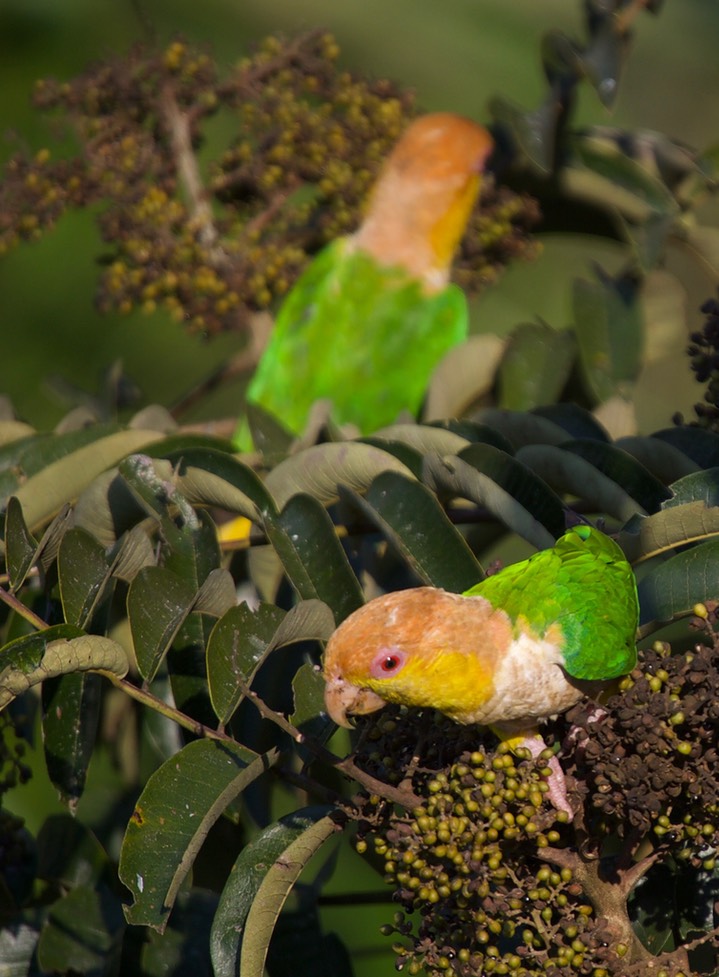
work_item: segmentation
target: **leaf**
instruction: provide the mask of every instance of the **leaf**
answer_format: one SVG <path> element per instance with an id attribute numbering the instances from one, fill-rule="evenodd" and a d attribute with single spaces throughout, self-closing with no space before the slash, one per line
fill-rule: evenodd
<path id="1" fill-rule="evenodd" d="M 11 497 L 8 501 L 5 517 L 5 541 L 6 563 L 11 592 L 16 592 L 23 583 L 27 575 L 34 564 L 37 550 L 37 542 L 28 529 L 24 519 L 21 506 L 16 497 Z"/>
<path id="2" fill-rule="evenodd" d="M 195 603 L 197 592 L 193 586 L 177 574 L 163 567 L 150 566 L 140 570 L 130 586 L 127 599 L 127 609 L 138 668 L 146 682 L 152 681 L 165 655 L 172 644 L 182 624 Z"/>
<path id="3" fill-rule="evenodd" d="M 287 576 L 300 597 L 304 599 L 318 598 L 332 608 L 337 624 L 364 603 L 362 591 L 337 536 L 334 525 L 321 502 L 306 494 L 298 494 L 289 499 L 279 515 L 265 514 L 264 524 L 266 534 L 281 560 Z"/>
<path id="4" fill-rule="evenodd" d="M 707 507 L 719 506 L 719 466 L 705 470 L 696 471 L 673 482 L 670 486 L 671 496 L 663 502 L 662 507 L 664 509 L 696 501 L 703 501 Z"/>
<path id="5" fill-rule="evenodd" d="M 295 707 L 290 719 L 293 725 L 300 729 L 308 735 L 320 736 L 317 720 L 319 719 L 322 726 L 332 725 L 325 714 L 326 712 L 324 698 L 325 682 L 320 669 L 308 663 L 303 663 L 295 676 L 292 685 L 294 697 Z"/>
<path id="6" fill-rule="evenodd" d="M 525 410 L 552 403 L 557 400 L 569 377 L 576 353 L 576 341 L 573 333 L 568 330 L 559 331 L 542 322 L 521 324 L 513 329 L 498 371 L 498 403 L 502 409 Z"/>
<path id="7" fill-rule="evenodd" d="M 22 506 L 28 526 L 33 532 L 58 512 L 63 504 L 75 500 L 97 475 L 117 464 L 120 459 L 160 439 L 161 435 L 155 432 L 126 430 L 114 433 L 82 447 L 43 468 L 17 488 L 16 495 Z"/>
<path id="8" fill-rule="evenodd" d="M 39 936 L 39 930 L 36 926 L 16 919 L 5 923 L 0 931 L 0 977 L 27 977 L 34 973 L 32 968 Z M 37 926 L 41 925 L 38 920 Z"/>
<path id="9" fill-rule="evenodd" d="M 254 613 L 246 603 L 230 609 L 214 626 L 207 644 L 207 667 L 209 691 L 213 708 L 222 726 L 228 723 L 245 693 L 238 683 L 238 679 L 250 684 L 255 671 L 266 655 L 267 651 L 285 614 L 281 609 L 270 604 L 261 604 Z"/>
<path id="10" fill-rule="evenodd" d="M 251 685 L 257 672 L 272 651 L 283 646 L 304 641 L 327 641 L 336 627 L 330 608 L 318 600 L 303 600 L 286 613 L 272 604 L 262 604 L 253 612 L 245 603 L 232 608 L 214 626 L 207 645 L 208 679 L 212 704 L 221 723 L 226 724 L 237 708 L 244 694 L 241 684 Z"/>
<path id="11" fill-rule="evenodd" d="M 460 417 L 475 403 L 491 393 L 494 386 L 496 373 L 507 341 L 493 334 L 471 335 L 467 340 L 449 351 L 440 362 L 432 375 L 426 397 L 423 415 L 425 421 L 439 420 L 449 417 Z"/>
<path id="12" fill-rule="evenodd" d="M 117 469 L 114 468 L 98 475 L 80 495 L 74 507 L 74 523 L 77 528 L 83 528 L 89 532 L 104 546 L 112 546 L 122 534 L 132 528 L 147 515 L 146 510 L 142 507 Z"/>
<path id="13" fill-rule="evenodd" d="M 133 904 L 125 908 L 126 919 L 132 924 L 149 926 L 162 933 L 181 885 L 210 829 L 234 798 L 279 758 L 275 751 L 259 756 L 233 742 L 204 739 L 191 742 L 151 775 L 137 803 L 126 830 L 120 857 L 119 876 L 133 896 Z"/>
<path id="14" fill-rule="evenodd" d="M 271 496 L 258 476 L 252 469 L 227 453 L 209 449 L 197 448 L 170 453 L 169 460 L 177 466 L 178 488 L 193 505 L 210 505 L 241 514 L 258 523 L 260 511 L 271 508 Z"/>
<path id="15" fill-rule="evenodd" d="M 235 583 L 229 571 L 223 568 L 216 568 L 210 572 L 198 590 L 193 607 L 197 611 L 218 618 L 231 608 L 236 605 L 236 598 Z"/>
<path id="16" fill-rule="evenodd" d="M 414 572 L 426 583 L 455 592 L 463 592 L 483 577 L 482 570 L 462 536 L 453 526 L 434 495 L 423 485 L 396 472 L 386 472 L 375 478 L 364 499 L 352 490 L 343 490 L 348 502 L 370 519 L 396 548 Z"/>
<path id="17" fill-rule="evenodd" d="M 693 226 L 688 224 L 682 227 L 683 232 L 684 244 L 713 284 L 719 279 L 719 227 Z"/>
<path id="18" fill-rule="evenodd" d="M 69 529 L 62 539 L 58 555 L 58 572 L 61 598 L 65 620 L 69 623 L 84 629 L 88 627 L 104 593 L 110 577 L 110 572 L 103 547 L 88 533 L 81 529 Z"/>
<path id="19" fill-rule="evenodd" d="M 44 753 L 48 775 L 64 801 L 70 804 L 73 811 L 84 790 L 88 767 L 96 741 L 99 718 L 101 687 L 99 676 L 85 672 L 75 672 L 43 681 L 42 689 Z"/>
<path id="20" fill-rule="evenodd" d="M 558 403 L 534 408 L 532 414 L 545 419 L 562 428 L 571 439 L 588 438 L 607 442 L 611 441 L 606 431 L 592 413 L 572 403 Z"/>
<path id="21" fill-rule="evenodd" d="M 451 492 L 453 496 L 472 500 L 483 506 L 502 523 L 541 549 L 551 546 L 566 527 L 563 505 L 556 495 L 530 470 L 511 457 L 488 445 L 474 445 L 464 451 L 460 457 L 447 457 L 443 459 L 427 459 L 426 476 L 431 486 L 441 492 Z"/>
<path id="22" fill-rule="evenodd" d="M 117 642 L 102 636 L 80 634 L 79 629 L 69 625 L 57 625 L 39 632 L 17 638 L 0 649 L 0 709 L 4 708 L 11 700 L 46 679 L 75 672 L 89 671 L 106 672 L 122 678 L 128 671 L 128 662 L 126 652 Z"/>
<path id="23" fill-rule="evenodd" d="M 589 462 L 623 489 L 648 513 L 657 511 L 661 505 L 672 493 L 642 465 L 630 455 L 613 445 L 589 440 L 579 440 L 565 442 L 562 449 L 576 454 Z"/>
<path id="24" fill-rule="evenodd" d="M 635 563 L 661 554 L 676 547 L 689 543 L 700 542 L 714 535 L 719 535 L 719 507 L 707 505 L 702 499 L 677 505 L 668 505 L 659 512 L 631 523 L 618 537 L 618 542 L 630 562 Z"/>
<path id="25" fill-rule="evenodd" d="M 500 410 L 495 408 L 486 408 L 478 411 L 473 415 L 473 419 L 494 429 L 510 442 L 513 448 L 517 449 L 523 445 L 536 443 L 561 445 L 567 438 L 567 434 L 560 426 L 534 412 Z"/>
<path id="26" fill-rule="evenodd" d="M 81 885 L 96 885 L 110 866 L 110 859 L 93 832 L 85 825 L 71 815 L 63 813 L 49 815 L 43 823 L 37 836 L 38 854 L 37 874 L 39 878 L 61 884 L 64 888 L 74 888 Z"/>
<path id="27" fill-rule="evenodd" d="M 141 967 L 138 971 L 138 977 L 208 977 L 213 977 L 209 953 L 210 931 L 218 900 L 217 894 L 204 889 L 195 888 L 180 893 L 165 931 L 161 934 L 154 931 L 142 931 Z"/>
<path id="28" fill-rule="evenodd" d="M 702 428 L 681 426 L 665 429 L 653 433 L 652 437 L 667 443 L 676 448 L 697 464 L 701 468 L 711 468 L 719 466 L 719 434 Z"/>
<path id="29" fill-rule="evenodd" d="M 639 583 L 638 588 L 640 603 L 640 625 L 647 625 L 652 622 L 665 622 L 682 615 L 690 613 L 696 603 L 719 598 L 719 540 L 713 540 L 691 548 L 670 558 L 644 576 Z"/>
<path id="30" fill-rule="evenodd" d="M 572 452 L 556 446 L 535 444 L 523 447 L 517 451 L 517 459 L 531 469 L 558 493 L 574 495 L 586 501 L 597 511 L 609 514 L 624 523 L 637 513 L 644 513 L 643 509 L 622 486 L 599 470 L 589 461 Z"/>
<path id="31" fill-rule="evenodd" d="M 268 945 L 278 916 L 294 883 L 309 860 L 337 830 L 337 824 L 327 815 L 331 808 L 323 806 L 293 812 L 267 828 L 241 852 L 234 864 L 220 900 L 211 933 L 211 956 L 216 977 L 235 977 L 240 973 L 245 977 L 262 977 Z"/>
<path id="32" fill-rule="evenodd" d="M 304 493 L 312 496 L 327 505 L 338 500 L 338 485 L 346 486 L 357 492 L 363 492 L 378 474 L 385 471 L 393 471 L 412 477 L 409 469 L 390 454 L 370 445 L 359 442 L 324 443 L 305 450 L 281 462 L 268 474 L 265 484 L 279 509 L 295 494 Z"/>
<path id="33" fill-rule="evenodd" d="M 573 304 L 575 331 L 578 343 L 580 364 L 585 378 L 593 396 L 600 402 L 607 400 L 616 392 L 618 383 L 636 379 L 641 365 L 642 321 L 638 292 L 635 283 L 628 279 L 615 280 L 598 270 L 598 280 L 591 282 L 581 279 L 575 280 L 573 288 Z"/>
<path id="34" fill-rule="evenodd" d="M 416 424 L 396 424 L 377 431 L 373 436 L 373 441 L 399 442 L 414 448 L 423 455 L 432 452 L 439 454 L 455 454 L 468 445 L 468 440 L 453 432 L 440 427 Z"/>
<path id="35" fill-rule="evenodd" d="M 631 455 L 661 481 L 665 484 L 674 482 L 698 470 L 697 464 L 672 445 L 657 438 L 633 436 L 621 438 L 615 441 L 615 446 Z"/>
<path id="36" fill-rule="evenodd" d="M 86 886 L 79 886 L 54 902 L 50 908 L 46 924 L 43 928 L 38 945 L 38 960 L 44 972 L 66 973 L 70 961 L 74 972 L 90 977 L 107 977 L 116 972 L 120 961 L 122 937 L 125 928 L 120 900 L 108 887 L 103 885 L 96 889 Z"/>

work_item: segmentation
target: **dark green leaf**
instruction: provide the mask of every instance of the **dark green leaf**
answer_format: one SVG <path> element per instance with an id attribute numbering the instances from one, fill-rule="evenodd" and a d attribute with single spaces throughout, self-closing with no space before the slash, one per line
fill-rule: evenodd
<path id="1" fill-rule="evenodd" d="M 287 576 L 302 599 L 319 599 L 332 608 L 337 624 L 364 603 L 362 591 L 339 541 L 333 524 L 323 505 L 310 495 L 298 494 L 289 499 L 279 515 L 265 514 L 264 524 L 266 534 L 281 560 Z"/>
<path id="2" fill-rule="evenodd" d="M 37 837 L 38 855 L 38 876 L 45 880 L 59 883 L 66 888 L 74 888 L 81 885 L 95 886 L 110 867 L 110 861 L 102 846 L 89 828 L 69 814 L 50 815 L 44 822 Z"/>
<path id="3" fill-rule="evenodd" d="M 514 410 L 527 410 L 556 401 L 569 378 L 576 352 L 576 340 L 570 330 L 558 331 L 541 322 L 520 324 L 513 330 L 498 372 L 498 400 L 500 408 Z"/>
<path id="4" fill-rule="evenodd" d="M 218 900 L 216 893 L 194 887 L 190 892 L 180 892 L 167 927 L 161 935 L 154 931 L 142 930 L 143 944 L 141 955 L 141 974 L 137 977 L 214 977 L 209 953 L 210 931 Z"/>
<path id="5" fill-rule="evenodd" d="M 250 684 L 255 671 L 266 655 L 268 649 L 286 612 L 270 604 L 261 604 L 254 613 L 245 603 L 230 609 L 214 626 L 207 645 L 207 667 L 209 690 L 213 708 L 221 724 L 226 725 L 245 693 L 238 683 L 238 679 Z"/>
<path id="6" fill-rule="evenodd" d="M 701 468 L 711 468 L 719 466 L 719 434 L 702 428 L 680 426 L 657 431 L 651 436 L 668 443 L 680 451 L 697 464 Z"/>
<path id="7" fill-rule="evenodd" d="M 611 441 L 606 430 L 589 411 L 572 403 L 560 403 L 534 408 L 532 414 L 544 418 L 565 430 L 568 437 L 572 439 L 583 438 L 588 438 L 606 442 Z"/>
<path id="8" fill-rule="evenodd" d="M 74 806 L 84 790 L 88 767 L 96 741 L 100 710 L 101 684 L 99 676 L 84 671 L 47 680 L 42 684 L 43 724 L 43 738 L 47 771 L 50 779 L 64 800 Z"/>
<path id="9" fill-rule="evenodd" d="M 242 514 L 256 522 L 260 512 L 272 508 L 271 497 L 257 474 L 249 467 L 230 455 L 216 450 L 196 448 L 170 454 L 169 459 L 177 467 L 179 478 L 178 487 L 191 503 L 198 505 L 210 505 Z"/>
<path id="10" fill-rule="evenodd" d="M 332 809 L 324 806 L 301 810 L 286 816 L 265 830 L 243 850 L 234 865 L 220 900 L 211 934 L 211 954 L 216 977 L 235 977 L 239 972 L 245 977 L 262 977 L 268 945 L 279 913 L 294 883 L 309 860 L 337 829 L 336 823 L 327 814 Z"/>
<path id="11" fill-rule="evenodd" d="M 602 473 L 615 482 L 625 491 L 648 513 L 656 512 L 671 494 L 665 486 L 631 455 L 612 445 L 590 440 L 579 439 L 565 442 L 562 446 L 563 450 L 574 453 L 589 462 Z"/>
<path id="12" fill-rule="evenodd" d="M 641 612 L 640 625 L 647 625 L 651 622 L 665 622 L 675 617 L 690 613 L 696 603 L 719 598 L 719 541 L 715 540 L 698 545 L 667 559 L 641 579 L 638 586 Z"/>
<path id="13" fill-rule="evenodd" d="M 320 670 L 308 663 L 304 663 L 297 672 L 292 684 L 295 706 L 294 711 L 290 718 L 293 725 L 302 729 L 306 733 L 319 736 L 324 725 L 333 725 L 324 715 L 325 711 L 324 696 L 325 682 Z"/>
<path id="14" fill-rule="evenodd" d="M 623 523 L 636 514 L 644 511 L 625 489 L 599 470 L 590 462 L 574 453 L 552 445 L 526 445 L 517 451 L 517 459 L 530 468 L 558 493 L 573 495 L 589 503 L 594 510 L 612 515 Z"/>
<path id="15" fill-rule="evenodd" d="M 672 494 L 662 505 L 663 510 L 695 501 L 703 501 L 707 507 L 719 507 L 719 466 L 702 471 L 697 471 L 675 481 L 669 486 Z"/>
<path id="16" fill-rule="evenodd" d="M 22 508 L 16 497 L 11 497 L 8 502 L 5 518 L 5 548 L 7 569 L 11 591 L 15 592 L 23 583 L 36 558 L 37 542 L 28 529 L 22 513 Z"/>
<path id="17" fill-rule="evenodd" d="M 425 486 L 394 472 L 386 472 L 375 479 L 364 498 L 348 490 L 346 498 L 375 524 L 393 544 L 415 573 L 426 583 L 455 592 L 462 592 L 482 578 L 482 571 L 462 536 L 453 526 L 435 497 Z"/>
<path id="18" fill-rule="evenodd" d="M 698 466 L 674 446 L 656 437 L 622 437 L 615 441 L 615 446 L 630 454 L 654 475 L 664 484 L 671 483 L 698 470 Z"/>
<path id="19" fill-rule="evenodd" d="M 277 753 L 257 755 L 233 742 L 204 739 L 190 743 L 160 767 L 149 779 L 136 805 L 126 831 L 121 853 L 119 870 L 120 878 L 133 894 L 133 904 L 124 911 L 130 923 L 149 926 L 162 932 L 181 885 L 210 829 L 233 799 L 277 760 Z"/>
<path id="20" fill-rule="evenodd" d="M 719 534 L 719 508 L 705 505 L 704 501 L 699 500 L 678 505 L 671 505 L 650 516 L 631 520 L 619 536 L 618 541 L 629 561 L 635 563 L 658 555 L 687 543 L 701 542 L 712 536 Z"/>
<path id="21" fill-rule="evenodd" d="M 81 628 L 87 628 L 103 596 L 110 574 L 108 564 L 103 547 L 88 533 L 81 529 L 70 529 L 65 534 L 61 542 L 58 557 L 58 575 L 64 616 L 66 621 Z"/>
<path id="22" fill-rule="evenodd" d="M 42 932 L 38 946 L 38 959 L 44 971 L 66 973 L 70 964 L 73 971 L 88 977 L 110 977 L 118 971 L 122 939 L 125 927 L 120 899 L 105 886 L 95 889 L 88 886 L 79 886 L 57 900 L 50 909 L 47 922 Z"/>
<path id="23" fill-rule="evenodd" d="M 192 585 L 172 571 L 162 567 L 150 566 L 140 570 L 130 586 L 127 599 L 128 615 L 138 667 L 141 674 L 146 681 L 151 681 L 195 602 L 197 591 Z"/>
<path id="24" fill-rule="evenodd" d="M 527 444 L 550 444 L 559 445 L 567 440 L 567 433 L 562 427 L 543 417 L 537 412 L 510 411 L 493 408 L 485 408 L 476 412 L 473 419 L 497 431 L 516 449 Z"/>

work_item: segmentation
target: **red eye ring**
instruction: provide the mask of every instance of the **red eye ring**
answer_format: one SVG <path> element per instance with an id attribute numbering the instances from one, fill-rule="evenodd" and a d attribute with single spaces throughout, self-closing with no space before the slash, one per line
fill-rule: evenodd
<path id="1" fill-rule="evenodd" d="M 399 655 L 393 654 L 389 654 L 384 657 L 380 664 L 380 667 L 383 672 L 388 673 L 394 671 L 401 663 L 401 659 Z"/>

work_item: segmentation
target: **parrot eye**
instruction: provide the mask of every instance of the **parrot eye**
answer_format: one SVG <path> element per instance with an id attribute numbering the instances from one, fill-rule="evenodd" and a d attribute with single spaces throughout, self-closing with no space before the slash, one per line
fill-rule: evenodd
<path id="1" fill-rule="evenodd" d="M 382 649 L 375 658 L 370 669 L 372 676 L 376 678 L 381 678 L 388 677 L 399 671 L 404 664 L 405 660 L 405 655 L 400 649 L 393 647 Z"/>

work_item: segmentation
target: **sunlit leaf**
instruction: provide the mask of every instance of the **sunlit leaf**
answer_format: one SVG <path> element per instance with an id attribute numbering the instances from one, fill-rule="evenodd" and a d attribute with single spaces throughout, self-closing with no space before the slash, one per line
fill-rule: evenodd
<path id="1" fill-rule="evenodd" d="M 688 614 L 696 603 L 719 598 L 719 540 L 713 540 L 699 545 L 671 557 L 644 576 L 638 584 L 641 611 L 640 624 L 645 626 L 651 622 L 666 622 L 677 616 Z"/>
<path id="2" fill-rule="evenodd" d="M 233 799 L 277 760 L 275 753 L 258 756 L 230 740 L 222 741 L 205 739 L 192 742 L 158 769 L 149 779 L 139 798 L 127 827 L 120 857 L 119 876 L 131 893 L 134 902 L 124 910 L 127 920 L 135 925 L 146 925 L 162 932 L 181 885 L 210 829 Z"/>

